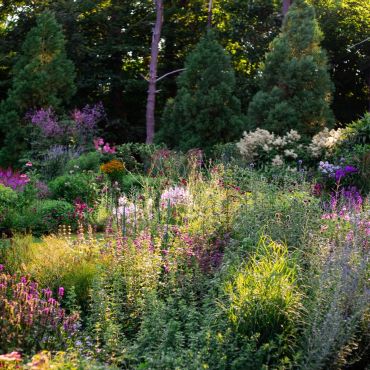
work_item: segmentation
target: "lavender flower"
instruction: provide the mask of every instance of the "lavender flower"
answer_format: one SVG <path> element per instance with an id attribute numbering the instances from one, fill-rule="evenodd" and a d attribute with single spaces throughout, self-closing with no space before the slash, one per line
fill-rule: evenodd
<path id="1" fill-rule="evenodd" d="M 13 190 L 22 191 L 27 183 L 30 181 L 29 177 L 25 174 L 21 174 L 17 172 L 14 172 L 10 167 L 6 170 L 0 168 L 0 184 L 3 184 L 4 186 L 12 188 Z"/>
<path id="2" fill-rule="evenodd" d="M 55 115 L 54 111 L 50 107 L 46 109 L 42 108 L 26 115 L 26 117 L 30 120 L 33 125 L 39 128 L 44 136 L 49 137 L 53 137 L 58 136 L 62 133 L 62 129 L 59 124 Z"/>

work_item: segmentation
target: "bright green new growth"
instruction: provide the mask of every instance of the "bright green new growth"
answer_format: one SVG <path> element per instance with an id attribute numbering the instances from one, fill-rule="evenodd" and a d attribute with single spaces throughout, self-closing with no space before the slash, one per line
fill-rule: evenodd
<path id="1" fill-rule="evenodd" d="M 23 44 L 19 58 L 13 69 L 13 82 L 7 98 L 0 106 L 0 129 L 5 137 L 2 150 L 0 152 L 0 164 L 14 164 L 25 147 L 25 131 L 21 121 L 29 109 L 48 107 L 57 108 L 68 102 L 75 92 L 76 88 L 74 84 L 75 73 L 73 63 L 67 59 L 65 48 L 65 40 L 62 29 L 52 13 L 46 12 L 38 17 L 36 26 L 29 31 Z"/>
<path id="2" fill-rule="evenodd" d="M 249 264 L 236 275 L 232 281 L 227 283 L 225 290 L 229 298 L 230 306 L 227 313 L 230 320 L 239 332 L 247 335 L 251 335 L 258 332 L 265 341 L 273 332 L 274 334 L 291 329 L 292 324 L 297 318 L 301 305 L 301 297 L 296 282 L 297 279 L 295 267 L 289 260 L 288 250 L 285 246 L 272 242 L 268 243 L 263 239 L 261 239 L 257 254 L 252 258 Z"/>
<path id="3" fill-rule="evenodd" d="M 303 0 L 295 0 L 285 19 L 281 33 L 272 43 L 270 52 L 266 55 L 266 59 L 262 69 L 261 90 L 253 97 L 248 110 L 248 123 L 250 130 L 259 127 L 282 135 L 292 129 L 296 129 L 299 133 L 309 136 L 316 133 L 325 126 L 330 126 L 333 122 L 333 116 L 330 105 L 333 86 L 328 71 L 326 54 L 320 46 L 322 35 L 315 17 L 314 9 Z"/>
<path id="4" fill-rule="evenodd" d="M 185 64 L 185 70 L 178 80 L 178 93 L 174 100 L 168 102 L 162 118 L 162 127 L 156 138 L 157 142 L 163 141 L 170 146 L 183 150 L 194 148 L 208 149 L 217 143 L 230 141 L 238 137 L 242 130 L 242 123 L 240 109 L 240 102 L 234 94 L 235 84 L 235 78 L 229 57 L 223 48 L 216 40 L 212 32 L 208 32 L 201 40 L 193 52 L 188 55 Z"/>

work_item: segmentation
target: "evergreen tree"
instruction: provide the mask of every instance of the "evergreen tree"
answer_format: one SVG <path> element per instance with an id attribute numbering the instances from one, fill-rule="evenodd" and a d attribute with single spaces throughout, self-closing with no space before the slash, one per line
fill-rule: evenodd
<path id="1" fill-rule="evenodd" d="M 171 146 L 184 151 L 193 148 L 208 149 L 216 143 L 226 142 L 238 137 L 242 130 L 242 121 L 240 111 L 240 101 L 234 96 L 235 80 L 234 72 L 231 65 L 230 58 L 222 47 L 216 40 L 214 35 L 210 30 L 187 58 L 185 64 L 185 71 L 178 77 L 178 91 L 175 99 L 169 100 L 165 109 L 162 119 L 162 126 L 156 138 L 157 142 L 164 142 Z"/>
<path id="2" fill-rule="evenodd" d="M 262 128 L 281 134 L 294 129 L 307 136 L 314 134 L 325 126 L 330 126 L 333 122 L 333 116 L 330 105 L 333 88 L 328 71 L 326 54 L 320 46 L 322 35 L 315 17 L 314 9 L 303 0 L 295 0 L 285 18 L 281 33 L 272 43 L 270 52 L 266 56 L 265 62 L 262 67 L 261 90 L 253 97 L 248 110 L 248 123 L 249 129 Z"/>
<path id="3" fill-rule="evenodd" d="M 0 104 L 0 130 L 4 139 L 0 153 L 0 164 L 5 165 L 13 163 L 25 147 L 25 128 L 22 122 L 27 111 L 31 109 L 51 106 L 55 109 L 60 108 L 63 103 L 67 103 L 73 95 L 75 91 L 74 79 L 75 75 L 73 63 L 67 59 L 65 48 L 65 40 L 60 26 L 52 13 L 46 12 L 38 17 L 36 26 L 29 31 L 23 44 L 20 56 L 13 69 L 13 81 L 7 99 Z"/>

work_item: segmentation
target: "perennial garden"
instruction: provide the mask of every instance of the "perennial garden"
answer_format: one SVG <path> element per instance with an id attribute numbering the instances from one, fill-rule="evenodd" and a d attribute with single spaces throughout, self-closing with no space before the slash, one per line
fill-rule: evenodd
<path id="1" fill-rule="evenodd" d="M 162 105 L 163 115 L 153 143 L 128 142 L 113 133 L 117 123 L 109 118 L 113 113 L 102 102 L 83 105 L 67 103 L 76 91 L 73 63 L 68 60 L 62 29 L 51 9 L 58 1 L 46 6 L 47 11 L 21 5 L 14 12 L 34 12 L 35 23 L 26 36 L 6 96 L 0 103 L 0 207 L 0 369 L 70 370 L 85 369 L 307 369 L 368 369 L 370 361 L 370 288 L 369 284 L 370 222 L 370 114 L 364 112 L 352 121 L 337 125 L 329 104 L 333 90 L 325 53 L 319 45 L 322 37 L 311 1 L 296 0 L 289 10 L 260 70 L 259 91 L 250 90 L 249 109 L 242 108 L 244 96 L 234 92 L 242 77 L 234 78 L 246 60 L 232 60 L 221 43 L 227 22 L 212 28 L 212 5 L 210 1 L 208 31 L 184 60 L 185 67 L 177 81 L 177 94 Z M 11 35 L 23 24 L 6 7 L 7 21 L 0 20 L 0 34 Z M 95 19 L 112 6 L 111 1 L 82 10 L 77 22 Z M 143 61 L 134 47 L 127 53 L 132 59 L 121 68 L 126 72 Z M 215 5 L 215 19 L 224 14 L 228 22 L 235 14 L 225 5 Z M 111 78 L 105 86 L 98 78 L 95 89 L 107 92 L 117 81 Z M 134 17 L 143 4 L 139 2 L 127 13 Z M 81 99 L 85 84 L 77 85 Z M 58 13 L 63 21 L 70 10 Z M 81 79 L 83 64 L 76 68 Z"/>

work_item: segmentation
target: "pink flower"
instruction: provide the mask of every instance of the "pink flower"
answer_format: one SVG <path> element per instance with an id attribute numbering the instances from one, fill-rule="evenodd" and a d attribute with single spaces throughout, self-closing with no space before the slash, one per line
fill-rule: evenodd
<path id="1" fill-rule="evenodd" d="M 28 161 L 25 165 L 27 166 L 25 167 L 32 167 L 33 166 L 32 162 Z"/>

